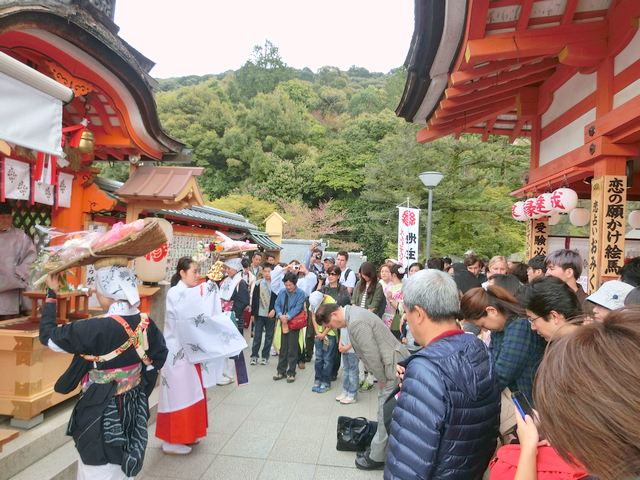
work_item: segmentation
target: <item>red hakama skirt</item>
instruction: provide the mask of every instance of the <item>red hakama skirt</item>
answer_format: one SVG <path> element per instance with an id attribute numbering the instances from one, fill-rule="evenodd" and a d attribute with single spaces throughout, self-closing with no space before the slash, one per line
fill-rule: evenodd
<path id="1" fill-rule="evenodd" d="M 204 398 L 198 402 L 186 408 L 173 412 L 158 413 L 156 423 L 156 437 L 168 443 L 185 445 L 195 443 L 198 439 L 206 436 L 206 432 L 208 425 L 208 418 L 206 392 L 203 386 L 203 392 Z M 200 364 L 195 365 L 201 385 L 202 385 L 202 377 Z"/>

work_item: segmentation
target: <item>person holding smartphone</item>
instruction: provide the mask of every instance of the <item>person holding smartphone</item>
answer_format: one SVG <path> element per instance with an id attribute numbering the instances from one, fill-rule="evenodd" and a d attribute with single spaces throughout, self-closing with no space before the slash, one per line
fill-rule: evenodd
<path id="1" fill-rule="evenodd" d="M 538 428 L 539 422 L 537 413 L 531 406 L 522 392 L 512 392 L 512 400 L 516 408 L 517 438 L 518 443 L 513 443 L 500 448 L 490 466 L 490 480 L 549 480 L 566 479 L 577 480 L 590 478 L 585 469 L 577 465 L 573 465 L 563 460 L 551 446 L 547 440 L 541 438 Z"/>

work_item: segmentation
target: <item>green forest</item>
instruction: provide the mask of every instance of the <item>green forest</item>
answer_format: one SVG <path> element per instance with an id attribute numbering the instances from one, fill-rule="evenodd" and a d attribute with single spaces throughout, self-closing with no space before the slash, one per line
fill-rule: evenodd
<path id="1" fill-rule="evenodd" d="M 195 164 L 206 169 L 199 181 L 210 205 L 245 215 L 250 221 L 262 227 L 264 218 L 275 209 L 287 219 L 287 238 L 325 239 L 331 249 L 363 250 L 374 263 L 396 254 L 397 205 L 407 201 L 427 211 L 427 192 L 417 176 L 422 171 L 435 170 L 445 174 L 442 183 L 434 190 L 432 254 L 440 255 L 460 255 L 469 248 L 484 256 L 524 251 L 524 224 L 511 220 L 510 209 L 514 200 L 508 193 L 521 185 L 528 166 L 529 150 L 528 141 L 512 147 L 504 137 L 492 137 L 485 143 L 476 135 L 463 135 L 458 139 L 449 137 L 427 144 L 418 144 L 414 138 L 420 127 L 396 117 L 394 111 L 402 95 L 406 76 L 402 67 L 383 75 L 354 66 L 345 71 L 327 65 L 314 72 L 307 68 L 300 70 L 288 67 L 273 44 L 268 41 L 255 48 L 242 68 L 218 75 L 192 76 L 160 80 L 156 98 L 163 129 L 189 146 Z M 108 167 L 102 174 L 122 178 L 127 173 Z M 424 228 L 427 213 L 420 222 Z M 424 253 L 424 235 L 420 247 Z"/>

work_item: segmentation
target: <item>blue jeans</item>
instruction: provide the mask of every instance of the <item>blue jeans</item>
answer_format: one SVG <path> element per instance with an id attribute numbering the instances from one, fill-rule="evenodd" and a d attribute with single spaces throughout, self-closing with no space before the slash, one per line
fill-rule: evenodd
<path id="1" fill-rule="evenodd" d="M 325 346 L 323 341 L 315 339 L 315 353 L 316 357 L 315 364 L 315 382 L 324 385 L 329 386 L 331 382 L 331 376 L 332 372 L 334 351 L 337 347 L 336 341 L 336 337 L 328 335 L 326 338 L 328 341 L 328 346 Z"/>
<path id="2" fill-rule="evenodd" d="M 342 353 L 343 371 L 343 391 L 350 396 L 356 397 L 359 385 L 359 373 L 358 364 L 359 360 L 355 352 Z"/>

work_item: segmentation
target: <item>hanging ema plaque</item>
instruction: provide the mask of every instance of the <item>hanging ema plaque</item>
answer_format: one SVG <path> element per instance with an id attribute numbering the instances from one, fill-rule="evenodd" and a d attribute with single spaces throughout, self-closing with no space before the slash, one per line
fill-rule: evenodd
<path id="1" fill-rule="evenodd" d="M 626 177 L 604 176 L 603 199 L 601 214 L 603 218 L 602 223 L 602 233 L 600 237 L 601 247 L 601 264 L 600 268 L 601 276 L 600 281 L 604 281 L 604 277 L 617 277 L 624 264 L 625 217 L 626 191 Z"/>

